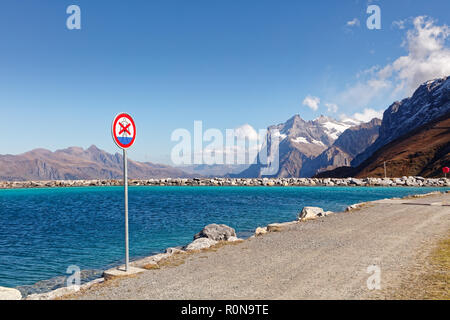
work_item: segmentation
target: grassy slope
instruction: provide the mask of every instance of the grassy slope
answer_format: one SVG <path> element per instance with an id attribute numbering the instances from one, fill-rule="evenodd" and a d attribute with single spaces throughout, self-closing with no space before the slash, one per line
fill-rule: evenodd
<path id="1" fill-rule="evenodd" d="M 419 266 L 420 272 L 412 272 L 402 281 L 402 285 L 386 297 L 389 299 L 403 299 L 443 300 L 450 300 L 450 231 L 445 238 L 439 242 L 429 255 L 427 255 L 425 259 L 421 261 Z"/>

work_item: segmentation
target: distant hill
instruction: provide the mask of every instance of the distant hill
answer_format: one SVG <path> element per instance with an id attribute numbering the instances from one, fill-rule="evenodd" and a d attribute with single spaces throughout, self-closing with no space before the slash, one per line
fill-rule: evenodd
<path id="1" fill-rule="evenodd" d="M 315 176 L 320 177 L 384 177 L 384 162 L 386 161 L 387 176 L 392 177 L 411 176 L 438 177 L 442 177 L 442 167 L 450 165 L 450 112 L 445 115 L 407 133 L 377 150 L 376 152 L 357 167 L 343 167 L 330 171 L 320 173 Z"/>
<path id="2" fill-rule="evenodd" d="M 115 179 L 122 178 L 123 174 L 123 157 L 120 153 L 111 154 L 99 149 L 94 145 L 85 150 L 79 147 L 72 147 L 54 152 L 44 149 L 37 149 L 18 155 L 0 155 L 0 180 L 7 180 L 11 181 L 24 180 L 66 180 L 89 179 Z M 179 169 L 170 166 L 155 164 L 148 162 L 139 162 L 128 159 L 128 175 L 130 179 L 165 178 L 185 177 L 192 176 Z"/>

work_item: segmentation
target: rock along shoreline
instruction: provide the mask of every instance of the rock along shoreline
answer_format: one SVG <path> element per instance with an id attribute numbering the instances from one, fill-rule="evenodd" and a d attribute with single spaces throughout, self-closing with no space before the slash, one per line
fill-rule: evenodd
<path id="1" fill-rule="evenodd" d="M 354 186 L 362 187 L 367 186 L 373 187 L 377 186 L 386 187 L 390 186 L 429 187 L 450 187 L 450 178 L 426 178 L 414 176 L 404 177 L 398 178 L 363 178 L 359 179 L 355 178 L 194 178 L 190 179 L 184 178 L 150 179 L 129 179 L 129 186 L 272 186 L 276 187 L 287 186 Z M 123 180 L 119 179 L 99 179 L 95 180 L 60 180 L 38 181 L 0 181 L 0 189 L 48 188 L 67 187 L 109 186 L 119 186 L 123 185 Z"/>

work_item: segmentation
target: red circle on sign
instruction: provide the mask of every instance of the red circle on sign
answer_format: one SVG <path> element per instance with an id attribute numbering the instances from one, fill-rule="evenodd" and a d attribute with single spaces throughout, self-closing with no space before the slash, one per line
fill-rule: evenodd
<path id="1" fill-rule="evenodd" d="M 126 149 L 132 146 L 135 140 L 136 136 L 136 128 L 135 123 L 133 119 L 129 114 L 125 113 L 120 113 L 114 118 L 112 126 L 112 133 L 113 139 L 117 146 L 123 149 Z M 120 127 L 120 131 L 117 130 L 117 125 L 120 119 L 125 118 L 130 122 L 126 126 L 119 123 Z M 130 126 L 132 129 L 132 135 L 130 132 Z M 126 136 L 128 133 L 131 136 Z"/>
<path id="2" fill-rule="evenodd" d="M 449 167 L 445 167 L 441 170 L 443 170 L 443 173 L 449 173 L 450 172 L 450 168 Z"/>

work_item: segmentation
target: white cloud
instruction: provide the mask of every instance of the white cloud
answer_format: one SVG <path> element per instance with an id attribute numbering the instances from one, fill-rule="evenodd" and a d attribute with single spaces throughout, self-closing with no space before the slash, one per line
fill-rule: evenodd
<path id="1" fill-rule="evenodd" d="M 364 82 L 360 82 L 350 87 L 345 91 L 341 93 L 338 99 L 341 104 L 348 105 L 355 105 L 356 102 L 358 107 L 366 107 L 372 102 L 374 98 L 378 97 L 385 91 L 391 88 L 391 83 L 387 80 L 381 80 L 374 78 L 368 80 Z"/>
<path id="2" fill-rule="evenodd" d="M 325 103 L 326 108 L 327 106 L 327 111 L 331 113 L 336 113 L 338 110 L 338 106 L 336 104 L 332 103 Z"/>
<path id="3" fill-rule="evenodd" d="M 336 99 L 340 105 L 351 106 L 355 106 L 361 108 L 367 108 L 374 104 L 376 100 L 386 99 L 387 98 L 392 101 L 410 96 L 419 85 L 429 80 L 450 75 L 450 49 L 446 42 L 450 35 L 450 28 L 446 25 L 436 25 L 436 21 L 431 18 L 424 16 L 420 16 L 411 20 L 413 24 L 411 29 L 406 32 L 406 39 L 402 45 L 407 49 L 407 54 L 399 57 L 392 62 L 384 66 L 374 66 L 364 71 L 357 74 L 358 82 L 347 87 L 347 89 L 339 94 Z M 406 19 L 402 24 L 406 26 Z M 397 23 L 401 26 L 400 22 Z"/>
<path id="4" fill-rule="evenodd" d="M 320 98 L 308 95 L 303 101 L 303 105 L 307 106 L 314 111 L 317 111 L 319 107 L 320 99 Z"/>
<path id="5" fill-rule="evenodd" d="M 446 41 L 450 34 L 450 29 L 447 25 L 437 26 L 435 20 L 424 16 L 418 16 L 413 21 L 414 28 L 408 31 L 406 39 L 403 45 L 408 48 L 408 55 L 400 57 L 380 70 L 378 76 L 380 80 L 391 79 L 395 82 L 395 92 L 401 93 L 409 95 L 421 84 L 428 80 L 446 76 L 450 74 L 450 48 L 446 46 Z"/>
<path id="6" fill-rule="evenodd" d="M 392 22 L 392 26 L 399 28 L 401 30 L 405 29 L 406 25 L 405 27 L 406 20 L 397 20 Z"/>
<path id="7" fill-rule="evenodd" d="M 372 77 L 380 70 L 380 66 L 378 64 L 367 69 L 360 71 L 356 74 L 356 78 L 358 79 L 368 77 L 368 76 Z"/>
<path id="8" fill-rule="evenodd" d="M 258 134 L 256 130 L 250 125 L 249 124 L 245 124 L 241 126 L 234 129 L 235 134 L 238 139 L 249 139 L 249 141 L 257 141 L 258 139 Z"/>
<path id="9" fill-rule="evenodd" d="M 350 27 L 360 26 L 360 22 L 359 19 L 355 18 L 349 21 L 347 21 L 346 25 Z"/>
<path id="10" fill-rule="evenodd" d="M 382 119 L 383 117 L 383 110 L 379 110 L 379 111 L 373 109 L 367 108 L 366 107 L 362 113 L 357 113 L 353 114 L 352 118 L 364 122 L 368 122 L 374 118 L 377 118 Z"/>

